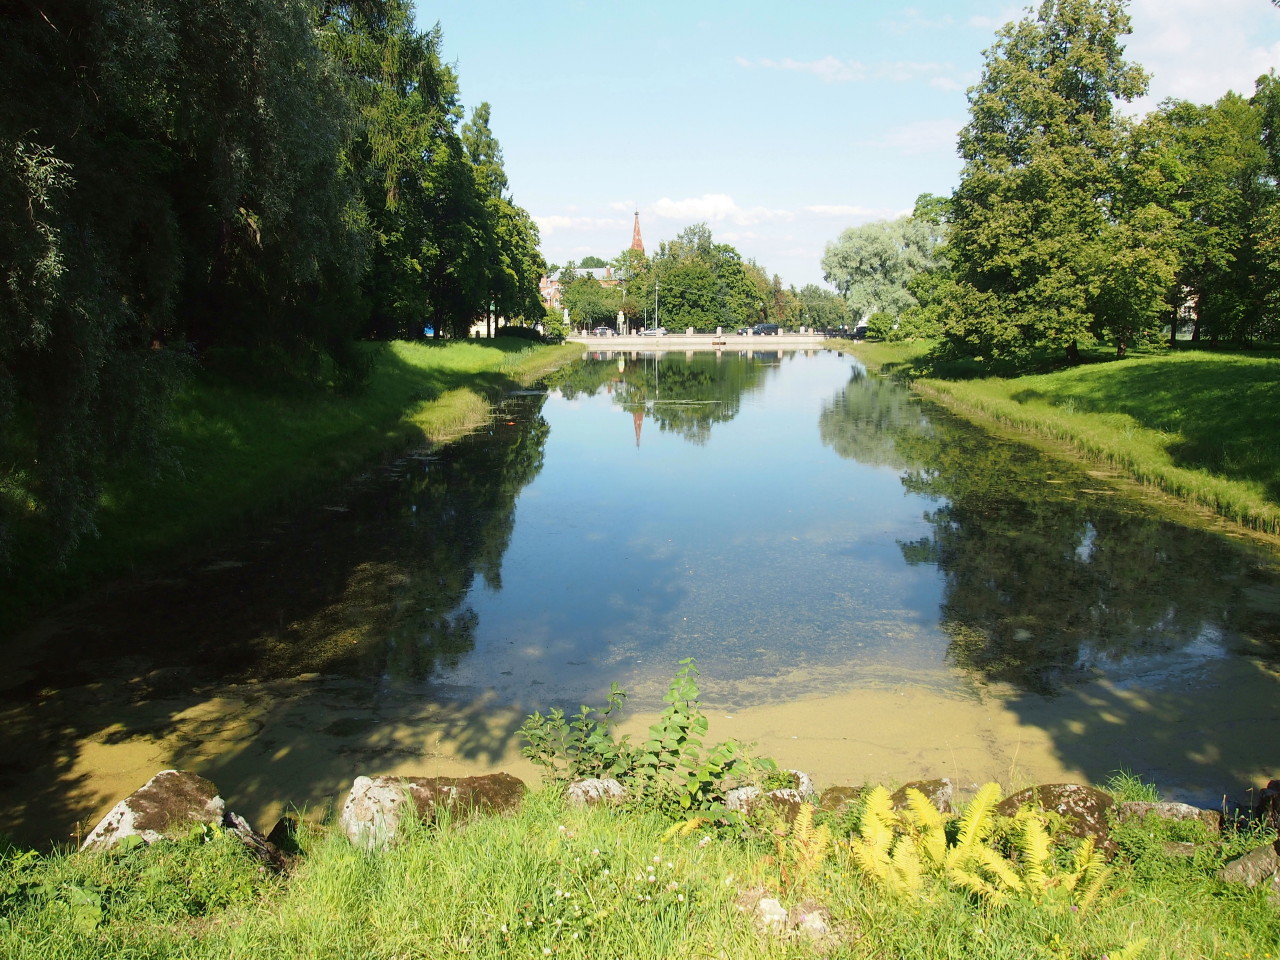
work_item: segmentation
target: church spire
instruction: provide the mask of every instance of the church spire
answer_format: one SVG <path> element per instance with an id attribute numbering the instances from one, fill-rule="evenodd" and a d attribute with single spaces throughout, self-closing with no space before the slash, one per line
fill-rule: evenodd
<path id="1" fill-rule="evenodd" d="M 630 249 L 639 251 L 642 255 L 644 252 L 644 248 L 639 221 L 639 214 L 636 210 L 633 229 L 633 236 Z"/>

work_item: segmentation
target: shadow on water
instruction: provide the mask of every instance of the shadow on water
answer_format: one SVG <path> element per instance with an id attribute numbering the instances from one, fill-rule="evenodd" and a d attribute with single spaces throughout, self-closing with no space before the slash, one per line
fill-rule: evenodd
<path id="1" fill-rule="evenodd" d="M 488 428 L 437 455 L 411 455 L 364 475 L 331 496 L 178 574 L 106 590 L 43 621 L 12 645 L 13 660 L 0 697 L 0 831 L 31 842 L 62 838 L 165 766 L 185 766 L 214 779 L 231 799 L 244 796 L 323 796 L 351 780 L 364 760 L 385 765 L 404 756 L 494 759 L 509 752 L 520 719 L 485 702 L 433 704 L 425 682 L 437 667 L 454 663 L 473 646 L 477 615 L 464 601 L 476 578 L 496 588 L 511 532 L 516 495 L 540 472 L 548 427 L 540 412 L 545 396 L 533 393 L 508 399 Z"/>
<path id="2" fill-rule="evenodd" d="M 1171 523 L 1076 469 L 1025 446 L 992 437 L 938 408 L 918 402 L 900 385 L 857 372 L 848 387 L 822 414 L 822 439 L 843 456 L 900 470 L 903 488 L 936 505 L 925 513 L 928 535 L 898 544 L 907 564 L 935 566 L 944 580 L 939 622 L 949 639 L 947 659 L 984 684 L 1001 687 L 1006 705 L 1049 733 L 1063 762 L 1101 781 L 1118 766 L 1099 744 L 1126 739 L 1153 776 L 1177 767 L 1175 779 L 1196 781 L 1186 770 L 1209 766 L 1233 771 L 1246 782 L 1276 762 L 1273 748 L 1279 720 L 1280 598 L 1275 561 L 1216 534 Z M 1204 784 L 1208 796 L 1232 785 Z"/>

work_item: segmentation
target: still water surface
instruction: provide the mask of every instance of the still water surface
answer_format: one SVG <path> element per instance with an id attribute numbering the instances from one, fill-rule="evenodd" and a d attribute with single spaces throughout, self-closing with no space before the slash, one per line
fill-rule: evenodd
<path id="1" fill-rule="evenodd" d="M 714 737 L 743 736 L 786 763 L 814 768 L 823 783 L 946 775 L 968 780 L 1100 779 L 1121 766 L 1155 779 L 1168 795 L 1206 803 L 1280 773 L 1278 686 L 1280 584 L 1273 556 L 1164 519 L 1077 468 L 976 430 L 834 352 L 593 356 L 557 375 L 548 389 L 512 396 L 490 428 L 443 453 L 404 458 L 179 576 L 120 587 L 60 613 L 25 639 L 10 679 L 0 683 L 0 831 L 56 838 L 165 766 L 181 765 L 213 777 L 237 809 L 267 817 L 286 803 L 321 803 L 358 773 L 459 773 L 518 766 L 516 726 L 529 710 L 601 702 L 612 680 L 630 690 L 633 710 L 654 711 L 680 658 L 697 658 Z"/>

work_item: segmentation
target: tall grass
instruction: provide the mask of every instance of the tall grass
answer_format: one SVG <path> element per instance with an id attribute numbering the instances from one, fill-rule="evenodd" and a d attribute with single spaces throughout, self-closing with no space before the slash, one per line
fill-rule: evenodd
<path id="1" fill-rule="evenodd" d="M 550 789 L 533 794 L 519 814 L 418 829 L 383 854 L 356 850 L 341 836 L 321 829 L 304 837 L 305 855 L 292 875 L 280 881 L 265 874 L 226 837 L 198 838 L 106 855 L 0 856 L 0 956 L 10 960 L 93 960 L 129 957 L 246 958 L 277 960 L 364 958 L 605 958 L 735 957 L 1098 958 L 1147 942 L 1134 956 L 1149 958 L 1280 956 L 1280 916 L 1260 890 L 1226 886 L 1213 877 L 1221 862 L 1275 837 L 1250 831 L 1216 843 L 1201 835 L 1195 857 L 1167 853 L 1168 832 L 1187 825 L 1125 825 L 1114 876 L 1100 900 L 1074 910 L 1069 898 L 1016 899 L 998 909 L 937 881 L 915 894 L 892 894 L 860 873 L 837 819 L 831 852 L 799 881 L 779 872 L 777 837 L 766 828 L 747 833 L 705 827 L 671 837 L 670 820 L 645 810 L 569 809 Z M 778 898 L 784 908 L 820 904 L 830 912 L 829 934 L 817 941 L 761 931 L 748 907 L 762 895 Z"/>
<path id="2" fill-rule="evenodd" d="M 1280 445 L 1275 438 L 1276 423 L 1280 423 L 1280 357 L 1247 353 L 1188 351 L 1066 368 L 1049 373 L 1006 378 L 962 379 L 929 375 L 912 377 L 913 389 L 957 411 L 1062 445 L 1147 485 L 1241 525 L 1268 534 L 1280 534 Z M 891 371 L 918 373 L 925 346 L 868 344 L 855 349 L 869 364 Z"/>

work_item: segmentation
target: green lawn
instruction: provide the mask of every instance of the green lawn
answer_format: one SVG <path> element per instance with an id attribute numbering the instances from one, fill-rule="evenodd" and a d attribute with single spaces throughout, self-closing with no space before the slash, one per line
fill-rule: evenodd
<path id="1" fill-rule="evenodd" d="M 954 408 L 1032 435 L 1061 442 L 1087 457 L 1109 464 L 1136 479 L 1250 528 L 1273 534 L 1280 532 L 1280 359 L 1272 353 L 1187 351 L 1088 364 L 1048 373 L 1007 378 L 947 379 L 926 374 L 913 380 L 914 388 Z M 926 345 L 859 344 L 854 351 L 872 365 L 891 371 L 916 372 Z"/>
<path id="2" fill-rule="evenodd" d="M 1228 886 L 1214 876 L 1222 863 L 1275 838 L 1255 828 L 1216 839 L 1186 824 L 1127 826 L 1118 834 L 1119 854 L 1088 891 L 1054 882 L 1072 870 L 1066 860 L 1046 865 L 1046 879 L 1031 881 L 1026 852 L 1000 854 L 1029 885 L 996 901 L 964 889 L 939 869 L 926 866 L 921 884 L 912 891 L 877 880 L 853 853 L 866 810 L 831 817 L 808 832 L 776 822 L 733 828 L 689 820 L 685 831 L 654 810 L 567 809 L 556 791 L 544 788 L 513 816 L 481 817 L 462 827 L 423 828 L 384 853 L 365 853 L 323 827 L 302 836 L 303 857 L 291 875 L 280 879 L 262 871 L 234 838 L 217 832 L 101 855 L 0 852 L 0 955 L 7 960 L 113 960 L 117 958 L 252 958 L 256 960 L 439 958 L 769 958 L 1052 958 L 1060 960 L 1280 957 L 1280 914 L 1260 887 Z M 784 907 L 827 910 L 828 933 L 818 941 L 760 930 L 750 907 L 764 895 Z M 1074 840 L 1052 840 L 1066 854 Z M 1170 839 L 1185 844 L 1175 853 L 1166 848 Z"/>

